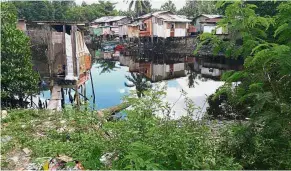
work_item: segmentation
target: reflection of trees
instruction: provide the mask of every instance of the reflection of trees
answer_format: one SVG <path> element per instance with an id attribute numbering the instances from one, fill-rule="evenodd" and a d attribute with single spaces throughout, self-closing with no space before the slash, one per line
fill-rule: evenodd
<path id="1" fill-rule="evenodd" d="M 110 61 L 102 59 L 96 59 L 96 63 L 100 65 L 96 68 L 102 68 L 102 69 L 100 73 L 101 74 L 105 73 L 109 73 L 113 71 L 117 71 L 115 69 L 121 68 L 117 66 L 116 65 L 116 61 Z"/>
<path id="2" fill-rule="evenodd" d="M 195 87 L 195 84 L 198 84 L 197 79 L 202 81 L 206 81 L 210 79 L 208 78 L 202 77 L 201 73 L 200 75 L 196 70 L 195 72 L 194 65 L 195 64 L 188 64 L 187 67 L 188 65 L 187 70 L 188 80 L 188 84 L 189 88 Z"/>
<path id="3" fill-rule="evenodd" d="M 132 73 L 131 71 L 131 76 L 126 76 L 126 77 L 131 83 L 129 84 L 125 82 L 125 86 L 128 87 L 134 87 L 135 85 L 136 89 L 137 95 L 139 98 L 145 95 L 144 94 L 143 92 L 151 88 L 153 86 L 149 83 L 149 79 L 146 78 L 143 74 L 137 73 Z"/>

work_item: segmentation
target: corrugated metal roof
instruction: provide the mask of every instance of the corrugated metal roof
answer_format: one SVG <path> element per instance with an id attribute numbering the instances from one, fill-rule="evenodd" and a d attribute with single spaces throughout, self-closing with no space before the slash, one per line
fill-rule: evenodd
<path id="1" fill-rule="evenodd" d="M 202 23 L 216 23 L 222 19 L 220 18 L 211 18 L 207 19 L 203 21 L 199 22 Z"/>
<path id="2" fill-rule="evenodd" d="M 169 12 L 171 11 L 159 11 L 151 13 L 150 13 L 143 15 L 137 18 L 140 19 L 144 19 L 148 18 L 152 16 L 154 16 L 164 13 Z"/>
<path id="3" fill-rule="evenodd" d="M 206 17 L 209 18 L 220 18 L 224 16 L 222 15 L 217 15 L 205 14 L 201 14 L 201 15 Z"/>
<path id="4" fill-rule="evenodd" d="M 126 16 L 106 16 L 99 18 L 93 21 L 94 23 L 98 23 L 111 22 L 120 20 L 124 18 L 126 18 Z"/>
<path id="5" fill-rule="evenodd" d="M 140 19 L 144 19 L 148 18 L 152 16 L 154 16 L 158 18 L 164 19 L 165 21 L 178 22 L 191 22 L 191 20 L 188 20 L 186 16 L 180 15 L 174 15 L 172 12 L 168 11 L 156 11 L 158 12 L 149 13 L 141 16 L 137 18 Z"/>
<path id="6" fill-rule="evenodd" d="M 169 14 L 162 14 L 158 15 L 155 17 L 163 19 L 164 21 L 175 22 L 191 22 L 191 20 L 189 20 L 185 17 L 179 15 Z"/>
<path id="7" fill-rule="evenodd" d="M 127 25 L 130 26 L 138 26 L 139 24 L 139 22 L 137 21 L 135 21 Z"/>

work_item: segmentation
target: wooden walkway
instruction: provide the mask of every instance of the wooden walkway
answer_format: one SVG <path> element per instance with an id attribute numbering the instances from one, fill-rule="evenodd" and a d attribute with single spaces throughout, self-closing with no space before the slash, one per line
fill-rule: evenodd
<path id="1" fill-rule="evenodd" d="M 62 109 L 61 106 L 61 99 L 62 101 L 61 92 L 61 86 L 55 85 L 54 84 L 51 95 L 51 100 L 50 98 L 49 103 L 47 109 L 51 110 L 55 110 L 60 111 Z"/>

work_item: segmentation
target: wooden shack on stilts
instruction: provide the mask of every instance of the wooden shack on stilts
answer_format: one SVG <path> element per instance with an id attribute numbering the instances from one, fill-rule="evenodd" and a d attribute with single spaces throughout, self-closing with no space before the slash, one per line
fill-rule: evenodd
<path id="1" fill-rule="evenodd" d="M 41 27 L 39 30 L 34 30 L 33 29 L 28 32 L 28 36 L 33 35 L 37 35 L 38 31 L 45 33 L 47 49 L 47 68 L 37 68 L 37 70 L 48 70 L 48 72 L 42 72 L 44 73 L 48 73 L 48 75 L 42 75 L 42 77 L 47 78 L 50 84 L 51 97 L 47 109 L 53 109 L 60 110 L 64 103 L 65 94 L 63 89 L 70 89 L 75 91 L 75 96 L 74 100 L 77 107 L 81 106 L 80 105 L 80 94 L 86 101 L 86 89 L 85 82 L 90 79 L 89 75 L 91 67 L 91 56 L 89 51 L 85 43 L 83 30 L 82 29 L 86 24 L 63 22 L 44 22 L 35 22 L 33 23 Z M 82 91 L 79 92 L 80 86 Z"/>

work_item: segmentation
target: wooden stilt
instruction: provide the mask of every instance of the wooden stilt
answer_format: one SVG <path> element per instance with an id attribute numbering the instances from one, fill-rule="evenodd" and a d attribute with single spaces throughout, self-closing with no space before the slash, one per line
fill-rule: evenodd
<path id="1" fill-rule="evenodd" d="M 61 105 L 63 109 L 65 106 L 65 101 L 64 90 L 65 89 L 61 88 L 61 96 L 62 100 L 61 98 Z"/>

